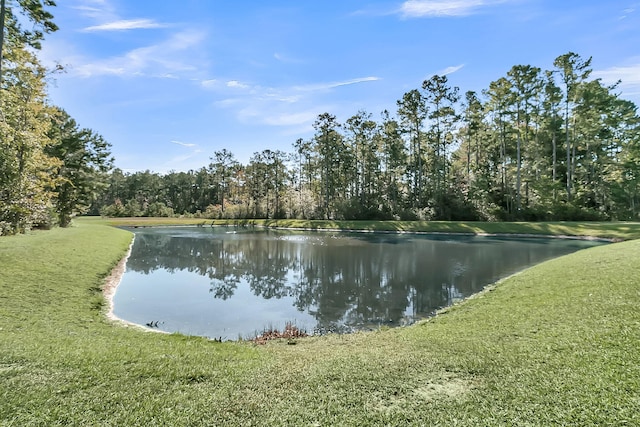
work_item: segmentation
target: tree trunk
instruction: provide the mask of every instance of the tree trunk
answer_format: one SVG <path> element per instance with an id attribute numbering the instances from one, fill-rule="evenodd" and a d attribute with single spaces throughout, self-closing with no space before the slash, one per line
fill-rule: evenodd
<path id="1" fill-rule="evenodd" d="M 565 127 L 566 149 L 566 182 L 567 200 L 571 202 L 572 196 L 572 190 L 571 186 L 572 178 L 571 153 L 571 148 L 569 128 L 568 100 L 565 107 Z"/>
<path id="2" fill-rule="evenodd" d="M 2 65 L 3 53 L 4 39 L 5 19 L 6 11 L 5 0 L 0 0 L 0 86 L 1 88 L 2 74 Z"/>
<path id="3" fill-rule="evenodd" d="M 518 132 L 517 143 L 517 156 L 516 191 L 516 210 L 520 212 L 521 206 L 521 136 Z"/>

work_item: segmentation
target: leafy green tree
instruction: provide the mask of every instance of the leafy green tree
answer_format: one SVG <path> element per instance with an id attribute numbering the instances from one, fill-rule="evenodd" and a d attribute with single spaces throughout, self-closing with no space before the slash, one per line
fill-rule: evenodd
<path id="1" fill-rule="evenodd" d="M 75 215 L 85 213 L 108 184 L 107 172 L 112 168 L 114 159 L 111 155 L 110 146 L 102 137 L 89 129 L 80 129 L 75 120 L 62 110 L 57 110 L 50 134 L 52 144 L 47 147 L 46 153 L 50 156 L 59 160 L 60 165 L 57 171 L 58 178 L 55 189 L 55 205 L 59 226 L 67 227 Z"/>
<path id="2" fill-rule="evenodd" d="M 116 214 L 139 213 L 150 216 L 165 213 L 188 214 L 233 217 L 374 218 L 522 219 L 571 220 L 602 218 L 637 219 L 639 211 L 640 164 L 639 121 L 635 104 L 619 99 L 615 86 L 604 86 L 597 80 L 589 80 L 589 63 L 570 53 L 557 58 L 552 72 L 528 65 L 516 65 L 482 92 L 482 97 L 468 91 L 458 115 L 459 89 L 449 85 L 446 76 L 435 76 L 423 83 L 422 90 L 408 91 L 397 104 L 397 120 L 385 111 L 378 123 L 361 110 L 341 125 L 331 113 L 321 114 L 314 124 L 316 132 L 310 140 L 297 139 L 290 154 L 266 149 L 253 155 L 246 167 L 239 164 L 228 150 L 217 151 L 208 168 L 159 176 L 149 173 L 124 174 L 116 169 L 110 176 L 111 187 L 93 211 L 103 208 Z M 20 92 L 18 83 L 11 91 L 11 120 L 18 116 Z M 18 165 L 14 142 L 9 155 L 0 152 L 0 165 Z M 9 173 L 20 168 L 0 168 L 2 182 L 11 182 Z M 42 139 L 34 150 L 48 143 Z"/>
<path id="3" fill-rule="evenodd" d="M 351 182 L 352 192 L 352 203 L 357 204 L 357 208 L 350 210 L 358 216 L 376 217 L 380 198 L 378 191 L 378 178 L 380 174 L 379 144 L 378 125 L 371 119 L 371 115 L 361 110 L 355 115 L 346 120 L 345 127 L 347 134 L 347 140 L 350 144 L 353 161 L 352 174 L 347 178 Z"/>
<path id="4" fill-rule="evenodd" d="M 511 185 L 510 170 L 512 166 L 513 150 L 511 120 L 512 112 L 509 107 L 510 103 L 511 83 L 504 77 L 502 77 L 491 83 L 485 93 L 488 98 L 486 106 L 491 118 L 492 131 L 495 136 L 489 150 L 493 151 L 493 156 L 496 164 L 493 170 L 498 176 L 494 176 L 493 181 L 491 185 L 492 201 L 498 204 L 509 216 L 513 210 L 513 198 L 510 186 Z"/>
<path id="5" fill-rule="evenodd" d="M 217 188 L 218 201 L 221 206 L 222 213 L 224 213 L 225 206 L 225 197 L 228 196 L 234 172 L 237 168 L 238 164 L 233 153 L 226 149 L 222 149 L 215 152 L 213 157 L 209 160 L 213 161 L 209 164 L 209 171 L 212 177 L 213 185 Z"/>
<path id="6" fill-rule="evenodd" d="M 613 137 L 621 142 L 619 154 L 617 152 L 618 168 L 612 174 L 611 194 L 615 202 L 615 210 L 617 219 L 623 219 L 637 221 L 640 217 L 640 118 L 637 113 L 637 108 L 632 102 L 616 98 L 615 120 L 619 120 L 619 125 L 615 128 Z"/>
<path id="7" fill-rule="evenodd" d="M 33 53 L 12 38 L 11 42 L 5 50 L 6 56 L 5 78 L 0 85 L 0 234 L 9 234 L 21 232 L 34 226 L 51 224 L 53 188 L 55 187 L 55 170 L 58 165 L 57 161 L 47 156 L 43 150 L 52 142 L 48 135 L 51 124 L 51 111 L 46 102 L 46 70 L 42 67 Z"/>
<path id="8" fill-rule="evenodd" d="M 419 91 L 414 89 L 404 94 L 401 100 L 397 100 L 398 111 L 402 132 L 408 136 L 409 144 L 409 161 L 407 171 L 411 177 L 411 183 L 410 202 L 412 209 L 421 206 L 423 198 L 423 178 L 424 172 L 423 167 L 424 163 L 423 152 L 423 132 L 424 122 L 427 116 L 427 109 L 425 101 L 422 95 Z"/>
<path id="9" fill-rule="evenodd" d="M 263 150 L 263 157 L 267 163 L 267 180 L 269 193 L 272 195 L 273 203 L 273 218 L 282 218 L 284 215 L 284 210 L 281 202 L 282 196 L 286 189 L 288 175 L 285 164 L 286 156 L 284 152 L 279 150 L 267 150 Z M 269 201 L 267 198 L 267 217 L 269 217 Z"/>
<path id="10" fill-rule="evenodd" d="M 322 113 L 313 124 L 316 131 L 314 141 L 320 167 L 320 192 L 322 201 L 322 216 L 327 219 L 332 218 L 335 214 L 334 208 L 335 202 L 340 193 L 343 188 L 343 169 L 349 167 L 348 161 L 344 162 L 344 155 L 349 152 L 344 145 L 343 139 L 342 135 L 338 132 L 339 125 L 335 116 L 328 113 Z"/>
<path id="11" fill-rule="evenodd" d="M 211 175 L 206 167 L 200 167 L 194 174 L 194 183 L 192 188 L 195 212 L 205 212 L 208 206 L 213 205 L 215 198 L 215 186 Z"/>
<path id="12" fill-rule="evenodd" d="M 398 216 L 401 212 L 405 194 L 405 184 L 403 180 L 407 166 L 407 157 L 406 148 L 402 137 L 400 125 L 396 120 L 391 118 L 390 113 L 386 110 L 382 112 L 382 121 L 378 135 L 380 140 L 381 162 L 383 188 L 382 192 L 383 198 L 386 202 L 386 207 L 391 214 Z"/>
<path id="13" fill-rule="evenodd" d="M 570 133 L 571 129 L 571 119 L 570 110 L 575 104 L 579 96 L 579 91 L 582 83 L 587 79 L 591 72 L 591 57 L 584 61 L 577 53 L 570 52 L 557 57 L 554 61 L 554 65 L 563 85 L 564 109 L 565 138 L 566 152 L 566 192 L 568 201 L 572 201 L 573 171 L 575 165 L 575 161 L 574 153 L 575 147 Z"/>
<path id="14" fill-rule="evenodd" d="M 462 122 L 458 135 L 460 142 L 460 147 L 452 156 L 452 177 L 458 184 L 461 195 L 471 209 L 477 212 L 479 219 L 487 219 L 491 218 L 490 210 L 492 205 L 491 194 L 495 177 L 499 168 L 499 157 L 495 147 L 494 139 L 495 135 L 489 127 L 487 110 L 483 101 L 475 91 L 466 91 L 463 105 Z"/>
<path id="15" fill-rule="evenodd" d="M 257 152 L 252 155 L 249 165 L 246 168 L 245 192 L 247 192 L 250 203 L 252 215 L 255 218 L 267 217 L 268 212 L 263 211 L 263 206 L 266 206 L 265 200 L 268 194 L 271 184 L 268 179 L 268 170 L 267 159 L 265 159 L 264 153 Z"/>
<path id="16" fill-rule="evenodd" d="M 54 0 L 18 0 L 14 2 L 10 0 L 0 0 L 0 82 L 2 79 L 2 61 L 4 58 L 5 48 L 5 41 L 16 41 L 23 45 L 27 45 L 36 49 L 40 49 L 44 33 L 50 33 L 58 30 L 57 25 L 53 21 L 53 15 L 44 8 L 56 6 Z M 35 29 L 32 31 L 22 29 L 17 15 L 24 16 L 34 24 Z M 13 11 L 18 8 L 18 14 Z M 5 33 L 9 34 L 5 38 Z"/>
<path id="17" fill-rule="evenodd" d="M 167 206 L 173 209 L 176 214 L 192 214 L 196 212 L 196 178 L 194 172 L 190 170 L 187 172 L 171 172 L 164 177 L 163 181 L 163 185 L 165 189 L 167 201 Z M 135 193 L 141 194 L 144 190 L 144 187 L 138 186 Z M 138 201 L 142 212 L 144 212 L 144 205 Z"/>
<path id="18" fill-rule="evenodd" d="M 542 193 L 546 193 L 546 198 L 550 200 L 554 203 L 557 201 L 557 196 L 559 191 L 558 187 L 558 137 L 561 133 L 562 123 L 561 109 L 562 95 L 561 90 L 556 84 L 554 80 L 552 71 L 546 71 L 544 79 L 544 99 L 542 105 L 541 120 L 541 125 L 544 136 L 543 140 L 549 141 L 551 150 L 550 157 L 545 160 L 550 163 L 551 175 L 551 185 Z"/>
<path id="19" fill-rule="evenodd" d="M 304 140 L 300 138 L 294 142 L 294 152 L 291 158 L 297 165 L 297 173 L 292 173 L 293 180 L 298 185 L 289 189 L 294 192 L 296 202 L 296 208 L 291 210 L 293 217 L 310 218 L 317 209 L 316 199 L 314 196 L 314 184 L 316 172 L 316 166 L 317 162 L 313 152 L 313 141 Z M 294 198 L 290 198 L 291 203 Z"/>
<path id="20" fill-rule="evenodd" d="M 446 76 L 433 75 L 430 79 L 423 82 L 424 97 L 429 113 L 427 117 L 430 121 L 429 136 L 430 143 L 429 148 L 432 161 L 430 165 L 431 185 L 430 192 L 435 201 L 436 216 L 442 218 L 444 214 L 443 210 L 446 202 L 449 189 L 448 184 L 448 155 L 449 147 L 454 143 L 456 130 L 459 118 L 455 109 L 456 104 L 459 100 L 459 88 L 448 86 L 448 80 Z"/>
<path id="21" fill-rule="evenodd" d="M 463 132 L 466 143 L 466 171 L 467 179 L 471 179 L 472 161 L 472 151 L 474 154 L 474 160 L 475 170 L 479 165 L 480 149 L 479 145 L 480 139 L 480 132 L 483 126 L 484 116 L 484 109 L 482 104 L 475 91 L 468 91 L 465 93 L 464 120 L 464 127 Z"/>
<path id="22" fill-rule="evenodd" d="M 583 83 L 578 101 L 574 109 L 575 132 L 574 141 L 575 150 L 574 195 L 576 204 L 595 210 L 606 217 L 617 216 L 615 212 L 620 209 L 616 206 L 615 188 L 624 165 L 625 152 L 633 142 L 634 130 L 637 125 L 637 117 L 627 102 L 623 102 L 612 92 L 616 87 L 605 87 L 597 79 Z"/>
<path id="23" fill-rule="evenodd" d="M 540 78 L 540 69 L 527 65 L 516 65 L 509 70 L 507 74 L 510 82 L 512 91 L 509 98 L 514 105 L 514 110 L 516 141 L 516 210 L 519 212 L 522 206 L 521 199 L 521 194 L 523 146 L 526 147 L 529 141 L 531 132 L 531 122 L 534 99 L 538 97 L 539 93 L 542 88 L 542 82 Z"/>

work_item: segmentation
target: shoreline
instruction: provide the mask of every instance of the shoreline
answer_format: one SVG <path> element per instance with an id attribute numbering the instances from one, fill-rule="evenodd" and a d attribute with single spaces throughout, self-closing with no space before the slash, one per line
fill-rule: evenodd
<path id="1" fill-rule="evenodd" d="M 135 234 L 134 234 L 128 249 L 124 256 L 120 260 L 105 279 L 102 288 L 102 292 L 107 304 L 107 308 L 104 314 L 108 321 L 119 324 L 124 327 L 134 327 L 142 331 L 168 334 L 171 332 L 151 328 L 144 325 L 122 319 L 115 315 L 113 311 L 114 307 L 113 299 L 124 274 L 126 270 L 126 264 L 131 254 L 135 239 Z"/>
<path id="2" fill-rule="evenodd" d="M 463 236 L 496 237 L 531 238 L 572 240 L 595 241 L 614 243 L 625 241 L 625 239 L 614 237 L 602 237 L 586 235 L 552 234 L 522 233 L 498 233 L 484 232 L 462 231 L 425 231 L 403 230 L 376 230 L 344 228 L 293 227 L 261 224 L 240 225 L 227 224 L 211 224 L 206 227 L 227 227 L 258 228 L 278 230 L 321 232 L 338 232 L 351 233 L 374 234 L 407 234 L 445 236 Z M 111 225 L 115 227 L 134 228 L 169 228 L 174 227 L 197 228 L 202 228 L 204 224 L 160 224 L 158 225 L 125 225 L 123 226 Z"/>
<path id="3" fill-rule="evenodd" d="M 113 268 L 109 274 L 105 279 L 102 288 L 102 292 L 107 304 L 107 308 L 105 315 L 109 320 L 129 323 L 117 317 L 113 312 L 114 307 L 113 300 L 114 296 L 123 276 L 123 275 L 126 270 L 126 264 L 131 253 L 135 238 L 135 234 L 132 238 L 127 251 L 124 255 Z"/>
<path id="4" fill-rule="evenodd" d="M 377 234 L 403 234 L 457 236 L 499 237 L 528 238 L 557 239 L 592 241 L 599 241 L 613 243 L 621 242 L 621 239 L 592 236 L 570 235 L 559 234 L 555 235 L 527 233 L 499 233 L 475 232 L 421 231 L 389 230 L 375 230 L 340 228 L 307 228 L 261 225 L 252 225 L 254 227 L 281 230 L 304 231 L 327 232 L 365 233 Z M 219 225 L 211 225 L 214 227 Z"/>
<path id="5" fill-rule="evenodd" d="M 389 234 L 445 235 L 454 235 L 488 237 L 538 238 L 549 238 L 575 240 L 598 241 L 613 243 L 619 242 L 619 239 L 605 238 L 590 236 L 553 235 L 501 233 L 444 232 L 435 232 L 379 230 L 333 229 L 319 229 L 284 227 L 272 227 L 259 225 L 258 227 L 265 228 L 308 231 L 349 232 Z M 147 332 L 168 333 L 169 332 L 156 329 L 122 319 L 114 314 L 114 304 L 113 300 L 118 287 L 126 270 L 126 264 L 131 254 L 135 239 L 134 233 L 128 250 L 105 279 L 102 288 L 102 292 L 107 304 L 107 309 L 104 313 L 107 320 L 121 325 L 125 327 L 131 326 Z M 494 290 L 497 285 L 504 280 L 522 272 L 517 272 L 509 276 L 487 284 L 478 292 L 462 300 L 463 301 Z M 444 314 L 460 302 L 438 309 L 433 317 L 426 318 L 415 323 L 427 322 L 439 314 Z"/>
<path id="6" fill-rule="evenodd" d="M 126 269 L 126 264 L 131 253 L 135 238 L 135 234 L 132 238 L 127 251 L 124 255 L 113 268 L 109 274 L 105 279 L 102 288 L 102 292 L 107 304 L 104 314 L 107 319 L 112 322 L 120 323 L 124 326 L 131 326 L 138 327 L 142 329 L 148 329 L 143 326 L 132 322 L 127 321 L 118 317 L 113 313 L 114 305 L 113 299 Z"/>

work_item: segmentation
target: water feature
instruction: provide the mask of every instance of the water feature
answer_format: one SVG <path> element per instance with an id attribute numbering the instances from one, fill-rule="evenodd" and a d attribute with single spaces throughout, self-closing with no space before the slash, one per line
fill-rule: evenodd
<path id="1" fill-rule="evenodd" d="M 341 332 L 409 324 L 433 314 L 436 310 L 479 291 L 488 284 L 542 261 L 602 243 L 590 241 L 535 238 L 512 238 L 445 235 L 311 232 L 223 227 L 160 227 L 134 229 L 135 240 L 125 273 L 114 297 L 114 314 L 122 319 L 143 325 L 154 321 L 160 330 L 225 339 L 250 338 L 270 326 L 281 330 L 288 321 L 310 333 Z"/>

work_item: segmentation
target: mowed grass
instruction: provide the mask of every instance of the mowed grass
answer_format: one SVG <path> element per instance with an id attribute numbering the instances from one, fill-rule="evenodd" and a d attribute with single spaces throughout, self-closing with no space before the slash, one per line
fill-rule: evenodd
<path id="1" fill-rule="evenodd" d="M 239 220 L 216 220 L 197 218 L 116 218 L 102 219 L 98 217 L 82 218 L 82 221 L 103 222 L 116 226 L 155 226 L 184 225 L 199 226 L 222 225 L 275 227 L 317 230 L 326 229 L 389 232 L 421 232 L 444 233 L 493 234 L 524 234 L 552 236 L 587 236 L 600 238 L 622 240 L 640 238 L 640 222 L 465 222 L 443 221 L 361 221 L 331 220 L 305 220 L 293 219 L 273 220 L 261 219 Z"/>
<path id="2" fill-rule="evenodd" d="M 201 338 L 145 332 L 106 320 L 100 288 L 107 273 L 125 253 L 131 238 L 130 233 L 89 221 L 78 221 L 74 227 L 0 239 L 0 425 L 145 425 L 365 425 L 640 425 L 640 241 L 630 241 L 593 248 L 540 264 L 506 280 L 426 321 L 410 327 L 349 335 L 337 335 L 271 343 L 264 346 L 234 342 L 218 343 Z M 634 237 L 621 231 L 616 238 Z"/>

